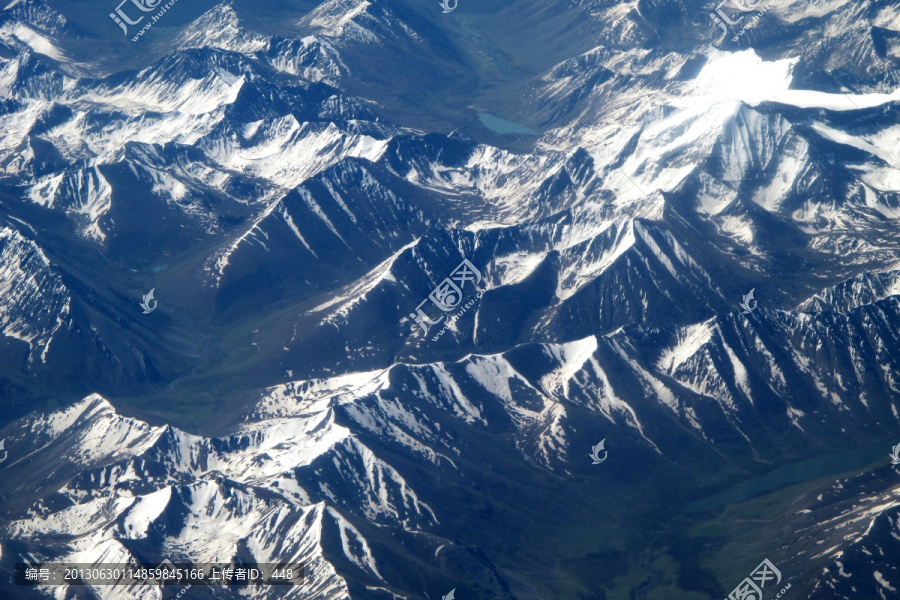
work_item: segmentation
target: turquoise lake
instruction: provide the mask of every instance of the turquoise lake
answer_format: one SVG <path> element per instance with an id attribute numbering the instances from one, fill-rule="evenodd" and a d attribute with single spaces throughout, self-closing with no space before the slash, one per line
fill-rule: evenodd
<path id="1" fill-rule="evenodd" d="M 488 128 L 495 132 L 503 134 L 521 134 L 538 136 L 542 135 L 539 132 L 514 122 L 486 113 L 479 112 L 478 115 L 480 122 Z"/>

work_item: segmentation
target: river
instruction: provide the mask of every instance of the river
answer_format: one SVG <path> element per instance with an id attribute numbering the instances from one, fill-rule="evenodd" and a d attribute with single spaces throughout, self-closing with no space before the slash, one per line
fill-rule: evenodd
<path id="1" fill-rule="evenodd" d="M 760 494 L 802 482 L 862 469 L 876 464 L 889 457 L 892 445 L 890 442 L 880 442 L 844 451 L 818 456 L 778 467 L 765 475 L 746 480 L 718 493 L 694 502 L 684 508 L 684 512 L 698 512 L 717 509 L 727 505 L 744 501 Z"/>

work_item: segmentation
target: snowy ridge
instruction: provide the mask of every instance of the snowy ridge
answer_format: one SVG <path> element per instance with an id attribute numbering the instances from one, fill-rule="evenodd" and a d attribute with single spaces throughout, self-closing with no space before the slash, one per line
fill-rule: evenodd
<path id="1" fill-rule="evenodd" d="M 887 464 L 861 474 L 837 480 L 815 496 L 806 500 L 806 508 L 792 516 L 792 533 L 789 538 L 796 551 L 796 565 L 804 569 L 815 568 L 814 584 L 806 597 L 815 600 L 830 598 L 849 600 L 860 597 L 891 598 L 900 587 L 900 573 L 891 558 L 898 550 L 898 495 L 900 491 L 896 484 L 897 467 Z"/>
<path id="2" fill-rule="evenodd" d="M 868 304 L 872 304 L 891 297 L 900 295 L 900 271 L 892 269 L 873 273 L 863 273 L 837 285 L 821 291 L 798 306 L 798 311 L 816 313 L 826 311 L 833 311 L 846 312 Z"/>
<path id="3" fill-rule="evenodd" d="M 382 44 L 385 39 L 397 39 L 408 36 L 414 38 L 418 37 L 404 21 L 395 15 L 380 1 L 358 0 L 327 0 L 316 7 L 299 21 L 298 26 L 312 29 L 320 35 L 332 39 L 337 45 L 364 44 Z"/>
<path id="4" fill-rule="evenodd" d="M 29 363 L 39 359 L 43 362 L 55 333 L 68 322 L 70 307 L 70 296 L 62 280 L 52 267 L 49 260 L 36 244 L 11 228 L 3 227 L 0 232 L 0 329 L 3 335 L 25 341 L 29 347 Z"/>
<path id="5" fill-rule="evenodd" d="M 266 59 L 274 68 L 285 73 L 302 77 L 310 81 L 317 82 L 321 81 L 336 86 L 342 78 L 346 77 L 349 72 L 349 68 L 343 61 L 336 49 L 326 40 L 319 39 L 314 36 L 306 36 L 299 40 L 271 40 L 265 52 Z"/>
<path id="6" fill-rule="evenodd" d="M 106 237 L 99 225 L 99 219 L 110 209 L 112 188 L 97 167 L 53 176 L 33 186 L 30 191 L 32 202 L 52 208 L 56 208 L 85 216 L 88 223 L 84 231 L 85 235 L 100 242 Z"/>
<path id="7" fill-rule="evenodd" d="M 82 33 L 78 26 L 74 26 L 59 12 L 53 9 L 41 0 L 21 0 L 8 3 L 0 12 L 0 40 L 12 47 L 26 47 L 35 52 L 62 63 L 71 62 L 57 44 L 57 38 L 63 36 L 81 37 Z"/>
<path id="8" fill-rule="evenodd" d="M 351 260 L 374 269 L 353 287 L 373 285 L 385 278 L 391 279 L 384 261 L 402 254 L 428 226 L 424 212 L 392 190 L 391 181 L 383 181 L 374 174 L 366 161 L 348 158 L 307 179 L 304 183 L 272 203 L 241 233 L 207 260 L 206 271 L 215 277 L 218 285 L 239 285 L 241 278 L 250 274 L 261 265 L 274 271 L 279 264 L 294 271 L 296 256 L 305 256 L 308 265 L 328 270 L 336 261 Z M 337 295 L 310 312 L 315 312 L 341 302 L 343 291 L 335 290 Z M 354 296 L 354 303 L 361 299 Z"/>
<path id="9" fill-rule="evenodd" d="M 20 0 L 8 2 L 3 8 L 1 15 L 4 21 L 20 21 L 27 22 L 39 31 L 51 35 L 59 35 L 65 33 L 68 26 L 68 21 L 62 14 L 54 10 L 44 2 L 40 0 Z"/>
<path id="10" fill-rule="evenodd" d="M 179 198 L 187 188 L 206 189 L 229 196 L 246 185 L 234 185 L 236 177 L 255 179 L 255 186 L 292 188 L 348 155 L 377 160 L 386 145 L 384 128 L 367 126 L 358 120 L 367 116 L 359 104 L 341 100 L 336 90 L 309 87 L 277 92 L 284 101 L 248 122 L 236 116 L 253 112 L 244 110 L 272 92 L 271 73 L 260 61 L 266 61 L 269 43 L 286 44 L 289 40 L 263 41 L 244 30 L 230 6 L 222 6 L 202 17 L 181 44 L 181 49 L 123 80 L 75 78 L 45 64 L 44 59 L 27 49 L 0 67 L 0 87 L 21 100 L 2 116 L 7 128 L 0 147 L 5 171 L 20 174 L 30 173 L 31 197 L 39 204 L 63 210 L 79 207 L 71 214 L 85 236 L 104 243 L 109 231 L 98 223 L 116 190 L 103 183 L 98 166 L 120 164 L 126 144 L 137 142 L 159 148 L 173 143 L 197 147 L 202 152 L 173 164 L 170 149 L 153 162 L 181 171 L 176 174 L 152 173 L 154 190 Z M 296 74 L 302 71 L 336 74 L 340 69 L 303 58 L 292 59 L 279 52 L 270 57 L 282 63 L 281 68 Z M 217 50 L 190 36 L 192 31 L 217 31 L 226 40 L 240 40 L 236 47 Z M 352 120 L 352 125 L 333 122 L 332 118 Z M 314 41 L 306 39 L 297 52 L 307 53 L 302 47 Z M 203 220 L 205 211 L 193 212 Z M 302 113 L 310 120 L 297 120 Z"/>
<path id="11" fill-rule="evenodd" d="M 54 495 L 55 510 L 40 502 L 31 509 L 28 516 L 5 525 L 3 533 L 40 544 L 64 528 L 71 539 L 63 559 L 82 562 L 134 562 L 143 557 L 133 553 L 132 542 L 162 535 L 162 553 L 198 562 L 228 561 L 247 551 L 257 562 L 297 562 L 307 564 L 308 579 L 286 597 L 328 597 L 347 588 L 343 577 L 338 575 L 324 542 L 336 526 L 345 557 L 381 585 L 386 584 L 364 533 L 351 523 L 357 518 L 414 531 L 437 521 L 433 511 L 420 500 L 398 472 L 376 456 L 346 430 L 335 423 L 331 409 L 301 418 L 249 422 L 226 438 L 205 438 L 188 434 L 171 427 L 150 427 L 139 421 L 118 415 L 107 401 L 96 394 L 61 412 L 35 416 L 16 425 L 39 443 L 38 450 L 11 463 L 20 469 L 42 464 L 42 458 L 64 448 L 61 457 L 69 469 L 75 466 L 81 471 Z M 102 598 L 118 598 L 119 589 L 97 589 Z M 8 439 L 17 446 L 29 444 L 20 433 Z M 252 598 L 272 598 L 271 591 L 261 591 Z"/>
<path id="12" fill-rule="evenodd" d="M 194 48 L 216 48 L 234 52 L 251 54 L 263 50 L 269 44 L 269 39 L 259 34 L 245 29 L 230 3 L 226 2 L 217 6 L 204 14 L 178 35 L 176 46 L 182 50 Z"/>
<path id="13" fill-rule="evenodd" d="M 533 583 L 527 564 L 506 583 L 490 558 L 551 561 L 570 594 L 622 595 L 580 575 L 584 559 L 607 555 L 606 538 L 566 556 L 534 536 L 564 532 L 569 509 L 581 527 L 641 526 L 629 511 L 666 515 L 704 489 L 830 448 L 847 448 L 900 432 L 900 259 L 897 101 L 900 97 L 900 11 L 882 5 L 788 1 L 772 8 L 736 42 L 721 38 L 707 6 L 678 0 L 532 2 L 475 11 L 478 24 L 492 25 L 490 46 L 462 13 L 441 16 L 438 8 L 373 0 L 325 0 L 302 16 L 287 5 L 270 9 L 286 19 L 275 27 L 226 1 L 183 29 L 153 64 L 103 77 L 67 60 L 66 52 L 87 45 L 73 26 L 37 0 L 21 0 L 0 11 L 0 164 L 10 196 L 0 237 L 0 329 L 7 339 L 2 364 L 29 366 L 0 375 L 11 396 L 34 370 L 53 375 L 53 390 L 82 379 L 114 401 L 95 394 L 63 410 L 14 422 L 1 434 L 9 449 L 0 496 L 13 499 L 2 528 L 3 555 L 89 562 L 152 559 L 150 553 L 192 560 L 303 560 L 312 576 L 286 596 L 316 600 L 438 597 L 430 587 L 457 581 L 459 598 L 562 593 Z M 896 597 L 900 581 L 887 558 L 897 553 L 896 489 L 872 495 L 855 482 L 842 511 L 815 515 L 819 536 L 794 557 L 818 568 L 818 595 Z M 227 407 L 193 433 L 123 415 L 199 390 L 198 398 L 185 398 L 185 424 L 197 407 Z M 539 138 L 519 139 L 478 130 L 474 107 L 456 102 L 471 91 L 507 117 L 542 130 Z M 464 314 L 441 313 L 428 296 L 466 258 L 483 277 L 463 290 Z M 218 389 L 225 372 L 240 380 L 251 406 Z M 155 288 L 162 310 L 141 316 L 136 299 Z M 607 439 L 610 463 L 591 466 L 586 450 Z M 425 333 L 413 323 L 417 306 L 444 321 Z M 517 31 L 542 47 L 499 52 Z M 96 589 L 102 600 L 129 600 L 140 591 Z M 508 67 L 529 54 L 527 83 Z M 758 305 L 745 312 L 739 302 L 753 288 Z M 275 600 L 278 589 L 246 595 Z M 556 511 L 561 491 L 573 505 Z M 513 546 L 528 539 L 527 558 Z"/>

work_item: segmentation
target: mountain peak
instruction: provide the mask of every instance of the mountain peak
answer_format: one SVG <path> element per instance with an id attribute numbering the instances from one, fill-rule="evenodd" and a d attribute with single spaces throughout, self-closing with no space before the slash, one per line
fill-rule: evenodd
<path id="1" fill-rule="evenodd" d="M 223 50 L 247 54 L 252 54 L 266 48 L 272 38 L 247 30 L 240 19 L 231 2 L 226 2 L 216 6 L 202 15 L 187 27 L 177 38 L 175 44 L 178 49 L 203 48 L 217 48 Z"/>

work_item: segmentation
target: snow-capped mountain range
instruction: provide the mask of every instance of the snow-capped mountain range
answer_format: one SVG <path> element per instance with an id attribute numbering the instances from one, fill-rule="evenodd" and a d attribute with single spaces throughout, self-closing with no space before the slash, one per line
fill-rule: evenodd
<path id="1" fill-rule="evenodd" d="M 170 21 L 132 45 L 97 3 L 101 27 L 48 0 L 15 0 L 0 11 L 0 388 L 5 404 L 0 571 L 21 560 L 90 563 L 241 560 L 304 563 L 308 577 L 297 588 L 247 591 L 250 598 L 433 598 L 455 589 L 458 598 L 648 598 L 675 583 L 700 597 L 726 596 L 738 574 L 770 557 L 803 598 L 899 597 L 897 469 L 883 465 L 825 482 L 822 495 L 805 489 L 781 516 L 797 536 L 775 534 L 737 566 L 710 563 L 713 541 L 673 550 L 686 504 L 794 461 L 900 437 L 900 80 L 900 9 L 880 1 L 725 8 L 739 27 L 717 22 L 713 3 L 684 0 L 518 2 L 444 14 L 435 3 L 334 0 L 256 10 L 240 1 L 218 3 L 198 16 L 174 6 Z M 423 331 L 414 321 L 422 301 L 432 320 L 444 314 L 427 298 L 466 259 L 479 271 L 475 289 L 463 286 L 460 315 Z M 143 590 L 112 587 L 27 589 L 3 584 L 8 597 L 133 598 Z M 535 137 L 502 135 L 479 124 L 477 113 L 496 112 L 541 131 Z M 603 438 L 610 457 L 593 467 L 587 453 Z M 144 315 L 138 303 L 153 288 L 158 308 Z M 123 66 L 85 48 L 121 50 Z M 235 597 L 203 588 L 187 597 Z M 658 565 L 664 547 L 675 574 Z M 731 540 L 752 546 L 753 530 Z"/>

